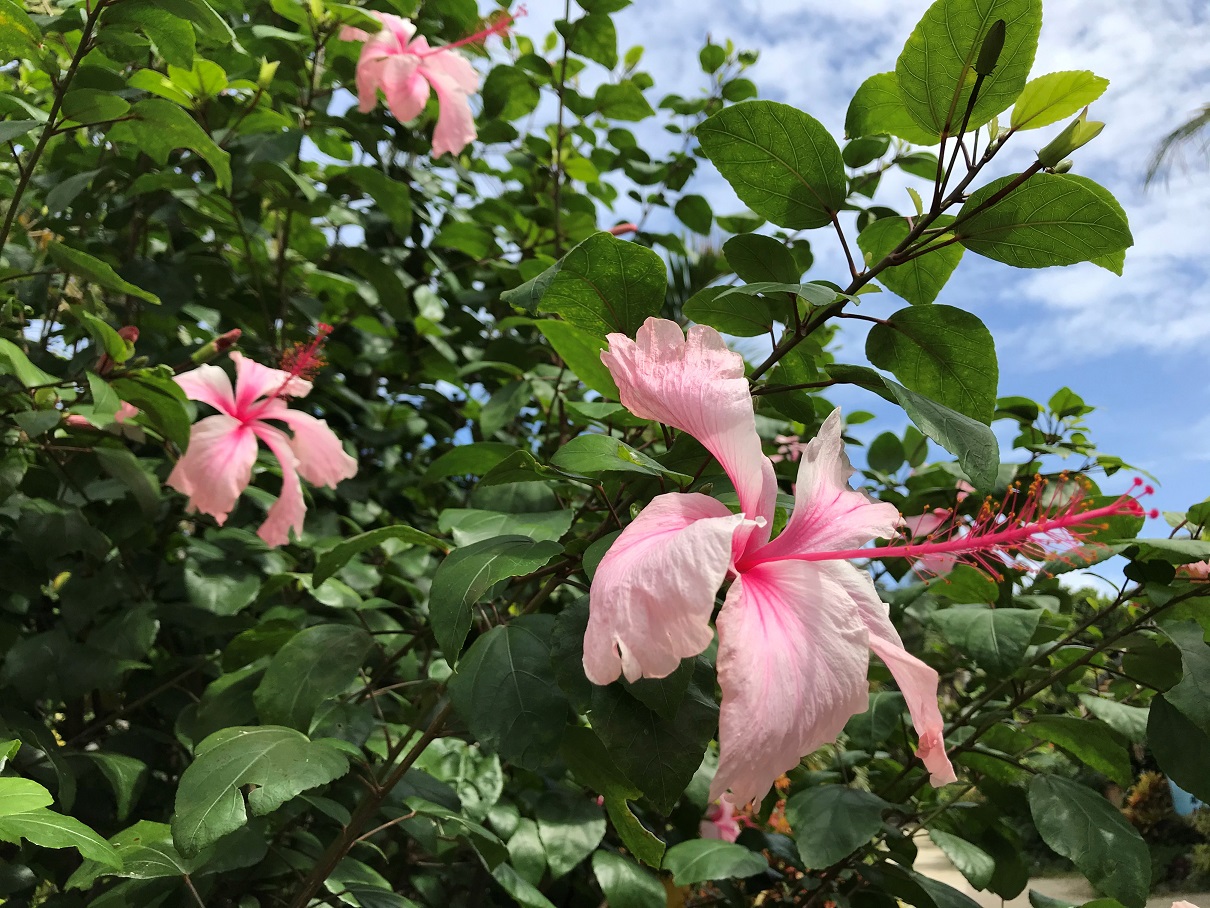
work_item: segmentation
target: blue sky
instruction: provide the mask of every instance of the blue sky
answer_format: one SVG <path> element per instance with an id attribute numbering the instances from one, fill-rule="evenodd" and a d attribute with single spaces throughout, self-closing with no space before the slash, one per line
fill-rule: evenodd
<path id="1" fill-rule="evenodd" d="M 1088 68 L 1112 83 L 1089 115 L 1108 124 L 1098 140 L 1075 154 L 1075 170 L 1108 187 L 1127 209 L 1135 239 L 1121 279 L 1090 264 L 1039 270 L 1014 269 L 968 254 L 938 301 L 968 309 L 986 321 L 998 344 L 1001 395 L 1022 394 L 1043 400 L 1066 384 L 1099 409 L 1087 419 L 1099 448 L 1155 474 L 1163 484 L 1152 503 L 1165 510 L 1180 510 L 1210 495 L 1210 356 L 1210 269 L 1204 252 L 1210 203 L 1210 164 L 1195 156 L 1164 185 L 1143 191 L 1142 176 L 1157 140 L 1210 100 L 1210 7 L 1199 0 L 1048 0 L 1034 74 Z M 818 118 L 839 138 L 849 98 L 867 75 L 892 69 L 904 41 L 929 4 L 924 0 L 715 0 L 638 0 L 616 16 L 620 46 L 646 45 L 643 66 L 655 76 L 657 96 L 673 90 L 691 97 L 703 88 L 696 55 L 706 35 L 760 51 L 760 60 L 750 73 L 765 98 L 791 103 Z M 1021 170 L 1061 125 L 1021 135 L 1004 153 L 1001 173 Z M 846 271 L 833 237 L 818 231 L 813 243 L 817 263 L 808 277 L 839 279 Z M 720 213 L 744 209 L 727 185 L 705 165 L 692 189 L 708 196 Z M 564 4 L 548 0 L 532 3 L 518 30 L 539 37 Z M 876 201 L 910 211 L 905 179 L 884 181 Z M 884 316 L 905 304 L 887 292 L 862 303 L 863 313 Z M 861 362 L 864 331 L 844 335 L 842 354 Z M 873 407 L 869 397 L 857 391 L 832 396 L 848 408 Z M 651 142 L 666 142 L 665 134 L 652 134 Z M 1167 532 L 1161 520 L 1149 532 Z M 1122 476 L 1107 492 L 1130 481 Z"/>

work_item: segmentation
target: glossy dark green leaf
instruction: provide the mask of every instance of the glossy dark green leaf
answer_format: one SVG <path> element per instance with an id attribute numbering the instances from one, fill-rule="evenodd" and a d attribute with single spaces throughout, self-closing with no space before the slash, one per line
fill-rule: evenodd
<path id="1" fill-rule="evenodd" d="M 876 278 L 886 288 L 916 306 L 933 303 L 961 261 L 963 250 L 959 244 L 950 244 L 916 257 L 903 264 L 889 267 L 880 272 Z M 911 231 L 906 218 L 887 218 L 876 219 L 858 235 L 858 245 L 870 264 L 875 265 L 897 248 Z M 944 215 L 936 219 L 933 226 L 944 227 L 953 221 L 952 216 Z"/>
<path id="2" fill-rule="evenodd" d="M 1157 763 L 1166 776 L 1182 788 L 1202 801 L 1210 801 L 1210 775 L 1206 771 L 1206 761 L 1210 748 L 1210 734 L 1197 726 L 1188 716 L 1171 704 L 1166 696 L 1161 694 L 1151 700 L 1147 725 L 1147 744 Z"/>
<path id="3" fill-rule="evenodd" d="M 669 849 L 664 860 L 664 867 L 673 874 L 673 883 L 678 886 L 687 886 L 706 881 L 749 877 L 765 871 L 769 866 L 765 857 L 738 844 L 714 839 L 693 839 L 678 844 Z"/>
<path id="4" fill-rule="evenodd" d="M 635 862 L 611 851 L 599 850 L 593 854 L 592 865 L 595 876 L 611 908 L 666 908 L 667 902 L 666 891 L 660 879 Z"/>
<path id="5" fill-rule="evenodd" d="M 48 248 L 48 255 L 57 267 L 108 290 L 136 297 L 150 303 L 159 304 L 160 300 L 156 295 L 142 289 L 119 277 L 110 265 L 90 254 L 60 243 L 52 243 Z"/>
<path id="6" fill-rule="evenodd" d="M 1167 702 L 1181 712 L 1206 734 L 1210 734 L 1210 646 L 1205 643 L 1205 632 L 1200 624 L 1192 621 L 1178 621 L 1164 624 L 1162 630 L 1180 649 L 1183 672 L 1181 681 L 1165 693 Z"/>
<path id="7" fill-rule="evenodd" d="M 758 336 L 769 332 L 775 320 L 767 301 L 758 297 L 737 297 L 733 295 L 720 300 L 720 295 L 726 293 L 726 287 L 708 287 L 697 292 L 683 306 L 683 314 L 692 321 L 712 327 L 723 333 L 743 337 Z"/>
<path id="8" fill-rule="evenodd" d="M 273 657 L 254 695 L 254 701 L 261 719 L 267 724 L 288 726 L 306 732 L 317 709 L 326 701 L 344 692 L 355 679 L 372 645 L 372 639 L 363 628 L 349 625 L 328 624 L 310 627 L 293 636 Z"/>
<path id="9" fill-rule="evenodd" d="M 1041 715 L 1036 717 L 1024 728 L 1025 732 L 1054 744 L 1073 756 L 1087 767 L 1106 776 L 1124 788 L 1129 787 L 1134 777 L 1129 754 L 1122 739 L 1105 724 L 1069 716 Z"/>
<path id="10" fill-rule="evenodd" d="M 344 567 L 357 555 L 391 540 L 410 545 L 422 545 L 433 549 L 444 550 L 447 545 L 434 537 L 408 526 L 396 525 L 372 530 L 347 539 L 321 555 L 317 560 L 315 569 L 312 576 L 313 585 L 318 587 Z"/>
<path id="11" fill-rule="evenodd" d="M 667 469 L 657 461 L 613 437 L 599 434 L 584 434 L 571 439 L 556 452 L 551 461 L 554 466 L 569 473 L 588 475 L 610 472 L 637 473 L 653 476 L 665 476 L 688 483 L 691 478 Z"/>
<path id="12" fill-rule="evenodd" d="M 746 283 L 764 282 L 785 283 L 800 283 L 803 270 L 798 265 L 793 254 L 783 241 L 760 234 L 745 234 L 728 239 L 723 246 L 724 255 L 729 266 Z"/>
<path id="13" fill-rule="evenodd" d="M 582 795 L 548 792 L 539 799 L 535 812 L 538 834 L 543 845 L 552 879 L 563 877 L 593 853 L 605 835 L 606 823 L 603 809 Z"/>
<path id="14" fill-rule="evenodd" d="M 1121 703 L 1109 698 L 1092 694 L 1080 694 L 1080 700 L 1093 716 L 1099 719 L 1123 737 L 1134 743 L 1145 743 L 1149 709 Z"/>
<path id="15" fill-rule="evenodd" d="M 973 887 L 980 890 L 988 888 L 995 870 L 996 864 L 994 858 L 976 845 L 958 836 L 935 829 L 929 829 L 929 836 Z"/>
<path id="16" fill-rule="evenodd" d="M 891 805 L 872 793 L 839 785 L 824 785 L 808 789 L 790 798 L 786 805 L 786 815 L 794 832 L 795 841 L 805 866 L 809 868 L 826 868 L 837 862 L 868 842 L 882 826 L 882 813 Z"/>
<path id="17" fill-rule="evenodd" d="M 869 77 L 861 85 L 851 101 L 846 114 L 845 133 L 850 138 L 883 135 L 899 137 L 915 145 L 931 146 L 939 142 L 939 133 L 922 127 L 914 120 L 903 99 L 895 72 L 886 72 Z"/>
<path id="18" fill-rule="evenodd" d="M 776 225 L 793 229 L 821 227 L 829 223 L 843 205 L 847 194 L 847 182 L 839 148 L 827 130 L 814 118 L 787 105 L 769 101 L 749 101 L 724 108 L 699 126 L 696 133 L 703 150 L 747 206 Z"/>
<path id="19" fill-rule="evenodd" d="M 1128 908 L 1141 908 L 1146 903 L 1151 877 L 1151 861 L 1147 846 L 1139 834 L 1112 805 L 1098 793 L 1078 783 L 1058 777 L 1039 774 L 1032 779 L 1029 789 L 1029 806 L 1039 833 L 1049 847 L 1072 862 L 1100 891 L 1115 898 Z"/>
<path id="20" fill-rule="evenodd" d="M 231 180 L 230 155 L 218 145 L 184 109 L 169 101 L 156 98 L 148 98 L 135 104 L 132 109 L 133 119 L 116 124 L 109 132 L 109 140 L 128 143 L 139 148 L 163 166 L 173 151 L 184 148 L 196 152 L 213 170 L 219 189 L 230 188 Z"/>
<path id="21" fill-rule="evenodd" d="M 456 707 L 479 740 L 506 760 L 531 768 L 537 768 L 549 762 L 557 752 L 568 713 L 567 701 L 556 681 L 551 663 L 550 641 L 555 619 L 549 615 L 531 615 L 515 619 L 506 625 L 493 628 L 474 642 L 460 663 L 450 683 L 450 694 Z"/>
<path id="22" fill-rule="evenodd" d="M 946 641 L 962 653 L 970 657 L 979 666 L 995 676 L 1004 676 L 1012 674 L 1023 666 L 1023 657 L 1043 613 L 1039 610 L 1008 608 L 992 608 L 980 605 L 965 605 L 934 612 L 931 619 Z"/>
<path id="23" fill-rule="evenodd" d="M 72 848 L 78 851 L 82 857 L 116 867 L 121 865 L 121 860 L 110 844 L 78 819 L 55 812 L 45 807 L 34 807 L 18 813 L 0 816 L 0 840 L 17 844 L 23 839 L 38 847 L 58 849 Z"/>

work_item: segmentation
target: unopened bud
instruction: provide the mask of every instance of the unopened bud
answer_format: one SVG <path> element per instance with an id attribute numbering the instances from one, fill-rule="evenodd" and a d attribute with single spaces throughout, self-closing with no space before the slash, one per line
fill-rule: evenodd
<path id="1" fill-rule="evenodd" d="M 992 24 L 984 38 L 975 66 L 975 72 L 979 75 L 987 77 L 992 72 L 997 64 L 1005 43 L 1006 27 L 1005 20 L 1000 19 Z"/>
<path id="2" fill-rule="evenodd" d="M 279 61 L 268 61 L 266 57 L 261 59 L 259 74 L 257 78 L 257 85 L 262 90 L 268 89 L 274 77 L 279 65 Z"/>
<path id="3" fill-rule="evenodd" d="M 201 364 L 209 361 L 232 347 L 239 339 L 242 333 L 241 329 L 233 329 L 216 337 L 200 348 L 191 355 L 191 361 L 195 364 Z"/>
<path id="4" fill-rule="evenodd" d="M 139 337 L 139 330 L 136 326 L 128 325 L 118 329 L 116 333 L 125 343 L 126 347 L 124 355 L 118 362 L 126 362 L 133 355 L 134 345 Z M 115 359 L 106 352 L 101 354 L 97 362 L 94 370 L 96 374 L 103 377 L 109 374 L 116 364 Z"/>
<path id="5" fill-rule="evenodd" d="M 1044 167 L 1052 169 L 1057 167 L 1062 160 L 1100 134 L 1105 124 L 1101 122 L 1087 120 L 1087 107 L 1061 133 L 1039 152 L 1038 161 Z"/>
<path id="6" fill-rule="evenodd" d="M 1055 165 L 1052 169 L 1054 173 L 1062 174 L 1067 173 L 1072 169 L 1073 163 L 1070 158 L 1066 158 Z"/>
<path id="7" fill-rule="evenodd" d="M 636 224 L 627 222 L 613 226 L 607 231 L 614 236 L 619 236 L 628 233 L 634 233 L 639 230 Z"/>

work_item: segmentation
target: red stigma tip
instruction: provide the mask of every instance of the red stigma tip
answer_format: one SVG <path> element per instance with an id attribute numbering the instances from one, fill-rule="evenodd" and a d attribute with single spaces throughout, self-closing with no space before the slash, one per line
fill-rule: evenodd
<path id="1" fill-rule="evenodd" d="M 1135 477 L 1132 482 L 1132 485 L 1139 486 L 1143 485 L 1143 480 L 1139 477 Z"/>
<path id="2" fill-rule="evenodd" d="M 1150 495 L 1154 494 L 1155 490 L 1153 486 L 1149 485 L 1144 487 L 1143 495 Z"/>
<path id="3" fill-rule="evenodd" d="M 331 325 L 319 322 L 315 337 L 307 343 L 298 342 L 284 352 L 281 359 L 280 368 L 289 373 L 290 378 L 299 378 L 310 381 L 327 364 L 320 351 L 323 344 L 334 329 Z"/>
<path id="4" fill-rule="evenodd" d="M 1153 508 L 1148 512 L 1148 516 L 1152 519 L 1156 519 L 1160 516 L 1160 512 L 1158 508 Z"/>

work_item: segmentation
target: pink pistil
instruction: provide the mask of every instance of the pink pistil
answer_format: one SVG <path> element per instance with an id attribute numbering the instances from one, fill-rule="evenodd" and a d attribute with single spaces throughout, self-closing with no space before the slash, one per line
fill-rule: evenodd
<path id="1" fill-rule="evenodd" d="M 429 48 L 416 56 L 425 57 L 466 45 L 485 43 L 487 39 L 494 35 L 505 36 L 517 18 L 524 17 L 527 13 L 525 6 L 520 6 L 514 15 L 504 10 L 493 16 L 494 20 L 487 28 L 449 44 Z"/>

